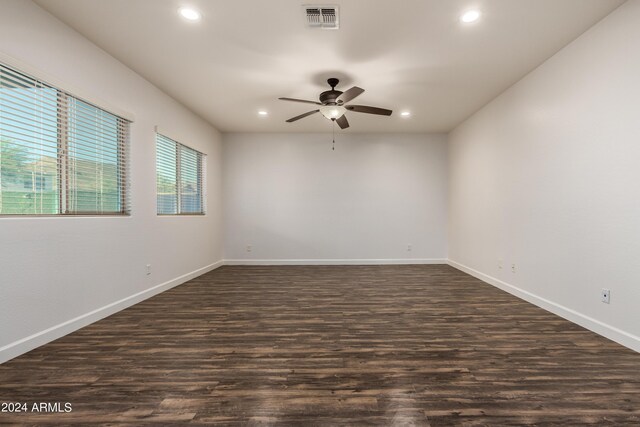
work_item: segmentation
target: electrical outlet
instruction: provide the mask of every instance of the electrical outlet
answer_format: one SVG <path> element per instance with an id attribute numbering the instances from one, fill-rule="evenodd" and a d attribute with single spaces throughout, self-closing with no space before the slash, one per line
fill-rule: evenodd
<path id="1" fill-rule="evenodd" d="M 608 289 L 603 288 L 601 291 L 601 302 L 609 304 L 610 302 L 610 295 L 611 291 Z"/>
<path id="2" fill-rule="evenodd" d="M 246 252 L 252 252 L 252 245 L 246 245 Z"/>
<path id="3" fill-rule="evenodd" d="M 511 264 L 511 269 L 512 273 L 516 273 L 516 264 L 514 263 Z"/>
<path id="4" fill-rule="evenodd" d="M 500 270 L 504 269 L 503 268 L 503 259 L 499 258 L 497 261 L 497 268 Z"/>
<path id="5" fill-rule="evenodd" d="M 407 251 L 412 251 L 412 246 L 413 245 L 409 244 L 407 246 Z"/>
<path id="6" fill-rule="evenodd" d="M 147 264 L 146 267 L 146 275 L 150 275 L 151 273 L 151 264 Z"/>

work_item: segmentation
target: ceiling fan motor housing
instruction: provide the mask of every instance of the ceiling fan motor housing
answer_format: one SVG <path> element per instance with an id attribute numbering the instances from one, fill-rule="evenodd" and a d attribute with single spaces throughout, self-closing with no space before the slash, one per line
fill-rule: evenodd
<path id="1" fill-rule="evenodd" d="M 343 93 L 342 91 L 334 90 L 330 90 L 321 93 L 319 98 L 320 102 L 324 105 L 335 105 L 339 103 L 339 102 L 335 100 Z"/>
<path id="2" fill-rule="evenodd" d="M 335 90 L 335 86 L 337 86 L 340 80 L 336 78 L 328 78 L 327 82 L 331 88 L 331 90 L 327 91 L 321 93 L 319 98 L 320 102 L 324 105 L 334 105 L 341 104 L 341 102 L 335 100 L 344 92 Z"/>

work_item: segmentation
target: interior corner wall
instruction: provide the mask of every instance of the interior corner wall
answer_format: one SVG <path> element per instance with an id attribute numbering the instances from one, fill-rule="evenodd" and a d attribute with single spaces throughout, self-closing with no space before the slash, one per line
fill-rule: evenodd
<path id="1" fill-rule="evenodd" d="M 455 129 L 449 136 L 449 214 L 449 257 L 454 265 L 614 340 L 640 351 L 640 143 L 640 24 L 640 2 L 627 2 Z M 611 304 L 601 302 L 601 288 L 611 289 Z"/>
<path id="2" fill-rule="evenodd" d="M 447 151 L 445 135 L 407 134 L 356 134 L 350 130 L 336 134 L 336 143 L 333 151 L 331 133 L 223 134 L 224 158 L 223 174 L 226 258 L 229 263 L 253 264 L 366 263 L 441 263 L 446 261 L 446 183 Z"/>
<path id="3" fill-rule="evenodd" d="M 73 86 L 135 116 L 130 135 L 132 213 L 130 217 L 108 217 L 0 218 L 0 363 L 188 279 L 217 265 L 223 255 L 221 196 L 221 140 L 219 132 L 135 73 L 30 1 L 3 0 L 0 16 L 0 52 Z M 160 217 L 156 216 L 155 125 L 168 130 L 182 142 L 206 154 L 208 212 L 206 216 L 182 217 Z M 151 275 L 146 274 L 146 264 L 151 264 Z"/>

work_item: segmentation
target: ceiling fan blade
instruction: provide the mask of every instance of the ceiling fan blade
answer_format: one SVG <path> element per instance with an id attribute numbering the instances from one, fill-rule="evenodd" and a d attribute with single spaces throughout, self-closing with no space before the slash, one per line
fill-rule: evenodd
<path id="1" fill-rule="evenodd" d="M 356 105 L 349 105 L 345 107 L 347 110 L 362 113 L 391 116 L 392 110 L 368 106 Z"/>
<path id="2" fill-rule="evenodd" d="M 348 102 L 353 99 L 355 98 L 364 92 L 364 89 L 354 86 L 343 93 L 338 97 L 338 101 L 342 101 L 344 103 Z"/>
<path id="3" fill-rule="evenodd" d="M 322 105 L 321 103 L 314 101 L 303 100 L 299 99 L 283 97 L 280 97 L 279 100 L 291 101 L 295 102 L 308 103 L 318 105 Z"/>
<path id="4" fill-rule="evenodd" d="M 338 124 L 341 129 L 345 129 L 349 127 L 349 124 L 347 119 L 345 115 L 343 114 L 342 116 L 337 119 L 336 118 L 336 123 Z"/>
<path id="5" fill-rule="evenodd" d="M 285 121 L 290 123 L 306 117 L 315 113 L 319 112 L 319 110 L 313 110 L 306 113 L 294 117 L 287 120 Z"/>

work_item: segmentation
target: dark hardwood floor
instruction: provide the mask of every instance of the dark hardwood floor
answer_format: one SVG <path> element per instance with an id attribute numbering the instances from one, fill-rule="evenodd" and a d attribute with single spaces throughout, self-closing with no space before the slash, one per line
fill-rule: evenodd
<path id="1" fill-rule="evenodd" d="M 640 355 L 447 266 L 325 266 L 249 267 L 223 267 L 15 359 L 0 366 L 0 402 L 71 402 L 72 413 L 0 413 L 0 423 L 48 424 L 97 423 L 119 424 L 286 425 L 324 426 L 351 425 L 417 426 L 464 425 L 640 425 Z"/>

